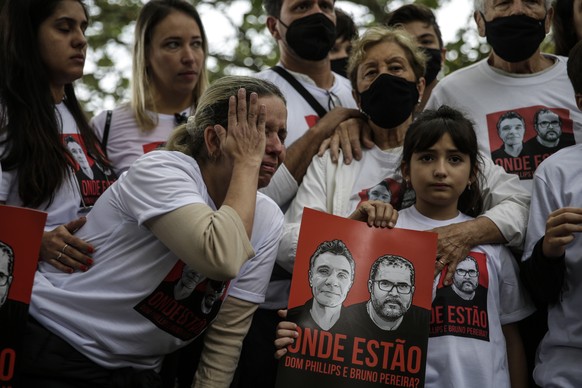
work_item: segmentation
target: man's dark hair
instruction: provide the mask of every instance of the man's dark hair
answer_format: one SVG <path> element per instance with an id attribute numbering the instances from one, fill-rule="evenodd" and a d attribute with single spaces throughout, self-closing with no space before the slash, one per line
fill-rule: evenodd
<path id="1" fill-rule="evenodd" d="M 336 20 L 336 39 L 342 38 L 342 40 L 346 40 L 351 41 L 358 37 L 358 31 L 356 26 L 351 16 L 347 13 L 338 8 L 335 8 Z"/>
<path id="2" fill-rule="evenodd" d="M 525 122 L 522 116 L 516 112 L 512 111 L 509 111 L 505 113 L 498 119 L 496 126 L 499 133 L 501 123 L 505 120 L 508 119 L 515 119 L 513 118 L 519 119 L 523 124 L 525 129 Z"/>
<path id="3" fill-rule="evenodd" d="M 283 3 L 284 0 L 263 0 L 263 6 L 268 16 L 272 16 L 278 18 L 280 17 L 281 10 Z M 335 0 L 333 1 L 335 4 Z"/>
<path id="4" fill-rule="evenodd" d="M 267 15 L 279 18 L 283 2 L 283 0 L 263 0 L 263 6 Z"/>
<path id="5" fill-rule="evenodd" d="M 432 10 L 428 7 L 421 4 L 414 3 L 402 6 L 393 11 L 388 15 L 387 24 L 389 26 L 394 27 L 398 25 L 418 21 L 425 23 L 433 27 L 437 36 L 440 48 L 442 49 L 444 45 L 441 32 L 436 20 L 436 18 Z"/>
<path id="6" fill-rule="evenodd" d="M 345 257 L 349 264 L 352 270 L 351 279 L 353 281 L 355 274 L 355 262 L 351 253 L 343 241 L 339 240 L 333 240 L 331 241 L 325 241 L 320 244 L 312 255 L 310 259 L 310 271 L 314 264 L 316 258 L 324 253 L 330 253 L 339 256 Z"/>
<path id="7" fill-rule="evenodd" d="M 534 122 L 536 126 L 539 124 L 539 117 L 541 114 L 545 114 L 550 113 L 557 115 L 560 127 L 561 127 L 562 123 L 560 116 L 556 113 L 548 109 L 544 108 L 537 111 L 534 116 Z"/>
<path id="8" fill-rule="evenodd" d="M 410 261 L 403 257 L 395 255 L 384 255 L 380 257 L 372 264 L 370 272 L 369 280 L 374 280 L 377 272 L 380 265 L 388 266 L 398 268 L 404 268 L 409 269 L 410 273 L 410 277 L 411 285 L 414 286 L 415 278 L 415 270 L 413 265 Z"/>
<path id="9" fill-rule="evenodd" d="M 459 264 L 464 261 L 468 260 L 473 262 L 475 266 L 476 271 L 479 272 L 479 266 L 477 260 L 472 256 L 467 256 L 466 258 L 460 261 L 459 260 Z"/>
<path id="10" fill-rule="evenodd" d="M 580 41 L 570 51 L 567 65 L 567 69 L 568 75 L 573 86 L 575 93 L 582 93 L 582 41 Z"/>

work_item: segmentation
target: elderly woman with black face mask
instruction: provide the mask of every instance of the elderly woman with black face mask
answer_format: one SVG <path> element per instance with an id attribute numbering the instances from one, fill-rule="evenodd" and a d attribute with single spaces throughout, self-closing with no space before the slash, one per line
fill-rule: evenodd
<path id="1" fill-rule="evenodd" d="M 305 206 L 337 215 L 365 221 L 374 226 L 394 226 L 384 215 L 411 205 L 415 198 L 413 189 L 403 178 L 400 171 L 403 140 L 425 88 L 424 78 L 426 57 L 414 38 L 402 29 L 374 27 L 366 31 L 360 39 L 353 44 L 348 70 L 356 100 L 372 131 L 374 147 L 363 151 L 362 159 L 346 166 L 340 157 L 338 163 L 332 163 L 329 151 L 320 158 L 314 158 L 299 190 L 286 215 L 286 228 L 279 250 L 279 263 L 292 270 L 295 258 L 300 219 Z M 522 214 L 528 212 L 529 196 L 523 192 L 516 177 L 505 173 L 503 169 L 486 160 L 482 171 L 487 180 L 481 183 L 484 195 L 485 217 L 479 217 L 471 221 L 480 233 L 475 233 L 464 223 L 433 230 L 439 234 L 438 256 L 435 265 L 435 275 L 448 263 L 450 268 L 444 284 L 450 284 L 457 262 L 465 257 L 473 246 L 486 243 L 506 243 L 500 231 L 505 225 L 497 226 L 500 212 L 511 214 L 515 220 L 522 219 Z M 369 201 L 369 189 L 384 181 L 390 182 L 390 203 L 385 207 L 380 207 L 381 201 Z M 396 220 L 395 215 L 391 213 L 390 220 Z"/>

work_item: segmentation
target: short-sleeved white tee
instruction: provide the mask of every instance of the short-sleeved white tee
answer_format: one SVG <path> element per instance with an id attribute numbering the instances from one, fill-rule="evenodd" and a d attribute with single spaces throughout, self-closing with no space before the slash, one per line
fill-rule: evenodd
<path id="1" fill-rule="evenodd" d="M 192 298 L 182 301 L 176 299 L 172 291 L 180 279 L 183 263 L 147 229 L 144 223 L 153 218 L 189 204 L 200 203 L 217 210 L 207 191 L 198 166 L 194 159 L 178 152 L 154 151 L 137 160 L 133 167 L 110 187 L 87 216 L 87 223 L 76 235 L 95 246 L 94 264 L 87 272 L 63 273 L 45 264 L 36 273 L 30 309 L 31 315 L 53 332 L 66 340 L 79 351 L 100 365 L 109 368 L 132 367 L 140 369 L 159 367 L 163 355 L 169 353 L 186 344 L 206 328 L 218 311 L 214 309 L 212 317 L 200 313 L 200 302 Z M 256 255 L 244 264 L 238 277 L 232 281 L 228 290 L 222 290 L 218 296 L 223 301 L 227 294 L 255 303 L 262 302 L 272 269 L 282 227 L 283 216 L 276 204 L 263 195 L 258 194 L 251 243 Z"/>

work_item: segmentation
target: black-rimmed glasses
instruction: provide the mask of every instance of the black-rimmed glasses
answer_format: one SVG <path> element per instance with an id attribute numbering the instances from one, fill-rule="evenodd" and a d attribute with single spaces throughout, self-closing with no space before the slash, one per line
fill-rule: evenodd
<path id="1" fill-rule="evenodd" d="M 555 120 L 551 121 L 542 121 L 537 124 L 542 128 L 545 129 L 547 129 L 549 125 L 550 126 L 554 127 L 558 127 L 560 123 L 559 122 L 558 120 Z"/>
<path id="2" fill-rule="evenodd" d="M 394 283 L 387 280 L 375 280 L 372 282 L 377 283 L 377 284 L 380 289 L 381 290 L 389 293 L 390 292 L 396 287 L 397 292 L 400 294 L 407 294 L 411 293 L 412 287 L 412 286 L 406 283 Z"/>
<path id="3" fill-rule="evenodd" d="M 0 286 L 5 286 L 10 281 L 11 281 L 12 276 L 4 273 L 0 272 Z"/>
<path id="4" fill-rule="evenodd" d="M 462 277 L 464 277 L 467 275 L 470 277 L 475 277 L 478 275 L 478 271 L 476 270 L 472 270 L 456 269 L 456 274 Z"/>

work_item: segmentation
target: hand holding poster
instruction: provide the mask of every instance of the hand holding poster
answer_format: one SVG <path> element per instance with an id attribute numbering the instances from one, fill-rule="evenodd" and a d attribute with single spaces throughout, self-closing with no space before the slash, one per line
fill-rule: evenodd
<path id="1" fill-rule="evenodd" d="M 26 325 L 34 275 L 36 270 L 39 252 L 47 214 L 43 212 L 22 208 L 0 205 L 0 260 L 0 387 L 17 387 L 17 377 L 15 373 L 19 343 L 23 332 Z"/>
<path id="2" fill-rule="evenodd" d="M 279 364 L 277 388 L 295 387 L 302 384 L 306 386 L 369 387 L 381 385 L 397 387 L 422 387 L 424 383 L 434 266 L 437 243 L 436 234 L 400 229 L 387 229 L 371 228 L 364 223 L 319 212 L 305 208 L 303 215 L 291 288 L 288 318 L 297 323 L 299 335 Z"/>

